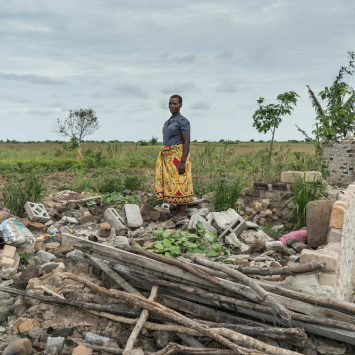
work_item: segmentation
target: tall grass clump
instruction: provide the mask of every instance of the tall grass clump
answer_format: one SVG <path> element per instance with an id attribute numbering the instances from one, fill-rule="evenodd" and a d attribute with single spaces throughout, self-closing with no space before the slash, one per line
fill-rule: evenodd
<path id="1" fill-rule="evenodd" d="M 247 184 L 247 182 L 239 177 L 233 179 L 220 177 L 220 178 L 216 179 L 215 186 L 215 196 L 212 202 L 215 211 L 225 211 L 231 208 L 235 209 L 235 204 L 240 194 Z"/>
<path id="2" fill-rule="evenodd" d="M 296 179 L 295 177 L 295 182 L 292 187 L 292 197 L 284 203 L 285 206 L 293 205 L 292 212 L 292 217 L 296 222 L 294 229 L 295 230 L 306 226 L 306 208 L 308 203 L 312 201 L 318 200 L 325 195 L 323 195 L 326 189 L 326 185 L 322 181 L 322 179 L 316 179 L 315 175 L 312 182 L 306 182 L 306 173 L 304 173 L 303 177 Z"/>
<path id="3" fill-rule="evenodd" d="M 32 172 L 21 174 L 16 174 L 12 175 L 4 185 L 2 190 L 3 194 L 3 198 L 5 206 L 9 209 L 11 213 L 17 216 L 22 216 L 25 211 L 24 207 L 25 203 L 29 201 L 37 203 L 42 201 L 46 191 L 45 184 L 44 186 L 45 172 L 43 171 L 39 171 L 33 170 Z"/>

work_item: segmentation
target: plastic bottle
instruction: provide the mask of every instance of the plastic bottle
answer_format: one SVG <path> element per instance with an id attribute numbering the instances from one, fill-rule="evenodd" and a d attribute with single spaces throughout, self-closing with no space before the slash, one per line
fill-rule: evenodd
<path id="1" fill-rule="evenodd" d="M 110 339 L 111 338 L 104 337 L 97 334 L 91 332 L 87 332 L 85 336 L 85 340 L 91 343 L 94 340 L 100 340 L 104 343 L 103 344 L 107 343 Z"/>

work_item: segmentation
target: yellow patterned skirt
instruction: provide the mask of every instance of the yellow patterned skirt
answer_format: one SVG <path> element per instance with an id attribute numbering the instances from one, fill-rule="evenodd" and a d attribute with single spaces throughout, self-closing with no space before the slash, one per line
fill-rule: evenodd
<path id="1" fill-rule="evenodd" d="M 186 162 L 186 170 L 184 174 L 179 175 L 178 170 L 178 166 L 181 160 L 183 151 L 183 144 L 175 145 L 171 147 L 165 147 L 161 148 L 157 161 L 156 172 L 155 191 L 156 199 L 169 204 L 186 204 L 190 203 L 194 200 L 193 195 L 193 189 L 191 169 L 191 158 L 189 153 Z"/>

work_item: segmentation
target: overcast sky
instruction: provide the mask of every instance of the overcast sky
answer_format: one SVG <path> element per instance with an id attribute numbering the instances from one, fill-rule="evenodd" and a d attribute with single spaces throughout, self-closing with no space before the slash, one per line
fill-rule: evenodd
<path id="1" fill-rule="evenodd" d="M 315 120 L 315 114 L 308 97 L 306 83 L 317 93 L 326 85 L 330 86 L 341 65 L 347 65 L 347 51 L 355 49 L 355 2 L 348 0 L 285 0 L 281 1 L 213 0 L 95 0 L 2 0 L 0 4 L 0 139 L 33 140 L 60 139 L 52 130 L 55 119 L 67 116 L 69 109 L 94 108 L 100 121 L 100 129 L 86 139 L 111 140 L 149 140 L 153 134 L 161 139 L 163 122 L 169 118 L 168 97 L 176 93 L 182 95 L 184 100 L 182 114 L 191 121 L 191 140 L 228 140 L 271 139 L 271 134 L 259 134 L 252 126 L 252 116 L 257 107 L 256 100 L 261 96 L 269 103 L 275 102 L 278 94 L 292 90 L 297 92 L 301 97 L 292 116 L 287 116 L 276 133 L 275 140 L 304 139 L 295 127 L 295 123 L 310 133 Z M 355 85 L 355 78 L 351 78 L 348 83 Z"/>

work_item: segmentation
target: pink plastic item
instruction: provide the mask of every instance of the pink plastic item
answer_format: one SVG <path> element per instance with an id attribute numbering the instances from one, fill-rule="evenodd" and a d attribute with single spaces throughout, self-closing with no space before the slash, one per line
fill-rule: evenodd
<path id="1" fill-rule="evenodd" d="M 308 228 L 304 227 L 300 229 L 299 230 L 290 232 L 291 233 L 286 234 L 279 238 L 279 241 L 284 242 L 282 243 L 286 244 L 287 239 L 295 239 L 300 241 L 305 244 L 307 244 L 307 229 Z"/>

